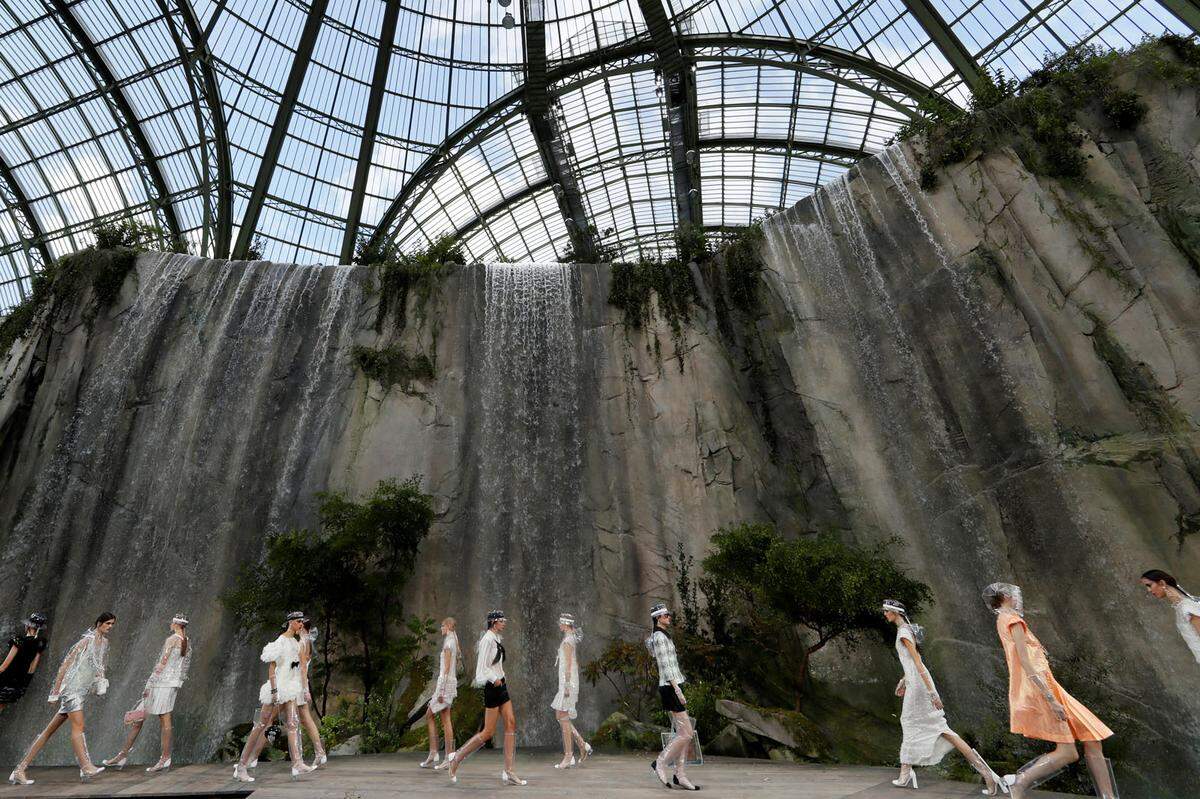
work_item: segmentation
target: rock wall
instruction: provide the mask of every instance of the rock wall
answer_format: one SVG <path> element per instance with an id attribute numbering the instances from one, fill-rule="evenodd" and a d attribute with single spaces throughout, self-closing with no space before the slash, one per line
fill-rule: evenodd
<path id="1" fill-rule="evenodd" d="M 525 743 L 553 743 L 554 619 L 565 608 L 585 619 L 585 659 L 610 635 L 641 636 L 649 603 L 674 593 L 667 560 L 678 544 L 699 557 L 716 527 L 745 520 L 772 520 L 789 533 L 837 527 L 861 542 L 900 537 L 899 558 L 935 590 L 926 650 L 957 730 L 977 734 L 997 723 L 1003 660 L 979 589 L 998 578 L 1024 585 L 1031 622 L 1056 659 L 1122 714 L 1119 773 L 1127 796 L 1196 796 L 1200 762 L 1196 669 L 1164 605 L 1143 598 L 1136 576 L 1155 565 L 1200 585 L 1197 418 L 1200 402 L 1200 259 L 1197 95 L 1142 81 L 1151 114 L 1134 133 L 1117 133 L 1090 119 L 1088 180 L 1067 184 L 1033 176 L 1013 152 L 990 152 L 946 172 L 936 192 L 918 190 L 912 150 L 894 147 L 768 223 L 761 302 L 752 315 L 729 311 L 719 270 L 706 272 L 698 307 L 677 340 L 664 319 L 632 331 L 606 302 L 611 274 L 607 266 L 503 265 L 458 269 L 426 304 L 412 298 L 406 328 L 374 330 L 378 298 L 366 269 L 207 261 L 183 256 L 144 255 L 115 307 L 89 321 L 86 298 L 55 313 L 4 361 L 0 397 L 0 607 L 9 619 L 36 608 L 52 615 L 51 657 L 24 702 L 1 716 L 0 758 L 14 759 L 48 714 L 42 698 L 53 666 L 96 613 L 110 608 L 121 617 L 112 648 L 112 691 L 87 716 L 93 752 L 112 750 L 173 612 L 190 613 L 198 655 L 177 719 L 180 759 L 209 757 L 230 724 L 249 719 L 261 674 L 256 643 L 238 642 L 217 597 L 273 528 L 313 523 L 316 490 L 369 491 L 379 479 L 421 473 L 440 513 L 411 589 L 411 611 L 458 617 L 466 644 L 494 605 L 511 614 L 512 681 Z M 844 700 L 891 713 L 897 666 L 887 647 L 821 653 L 813 668 Z M 351 346 L 397 344 L 434 355 L 437 378 L 404 390 L 370 381 L 351 366 Z M 593 726 L 604 707 L 584 694 L 581 726 Z M 64 736 L 45 761 L 70 761 Z"/>

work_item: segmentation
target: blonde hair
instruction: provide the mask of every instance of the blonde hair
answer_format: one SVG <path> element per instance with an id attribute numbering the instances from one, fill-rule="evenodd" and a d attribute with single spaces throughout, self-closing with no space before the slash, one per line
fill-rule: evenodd
<path id="1" fill-rule="evenodd" d="M 452 631 L 456 631 L 456 621 L 454 617 L 447 617 L 442 620 L 441 625 L 446 626 Z"/>

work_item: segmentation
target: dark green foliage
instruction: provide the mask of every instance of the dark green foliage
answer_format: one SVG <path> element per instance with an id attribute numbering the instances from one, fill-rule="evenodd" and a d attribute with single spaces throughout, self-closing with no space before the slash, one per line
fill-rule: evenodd
<path id="1" fill-rule="evenodd" d="M 265 247 L 265 243 L 261 237 L 255 236 L 250 244 L 247 248 L 245 255 L 245 260 L 250 261 L 259 261 L 264 259 Z"/>
<path id="2" fill-rule="evenodd" d="M 1161 36 L 1159 40 L 1167 47 L 1180 62 L 1189 67 L 1200 68 L 1200 45 L 1193 36 L 1186 36 L 1170 33 Z"/>
<path id="3" fill-rule="evenodd" d="M 416 291 L 418 309 L 424 309 L 438 287 L 448 267 L 465 265 L 465 256 L 461 246 L 451 236 L 444 236 L 431 244 L 426 250 L 408 254 L 403 253 L 394 241 L 379 241 L 364 237 L 358 242 L 354 263 L 362 265 L 374 266 L 377 270 L 379 301 L 375 323 L 376 332 L 381 332 L 385 321 L 390 317 L 394 323 L 397 331 L 403 331 L 407 323 L 407 305 L 410 292 Z"/>
<path id="4" fill-rule="evenodd" d="M 675 236 L 680 260 L 686 264 L 692 261 L 699 262 L 711 254 L 705 230 L 700 226 L 685 223 L 678 228 Z"/>
<path id="5" fill-rule="evenodd" d="M 84 312 L 85 320 L 90 323 L 99 312 L 109 307 L 117 298 L 129 272 L 135 265 L 139 250 L 123 245 L 112 249 L 89 248 L 64 257 L 32 276 L 30 293 L 0 323 L 0 353 L 4 353 L 19 339 L 27 335 L 41 311 L 49 306 L 51 314 L 59 304 L 72 301 L 86 288 L 92 288 L 92 303 Z"/>
<path id="6" fill-rule="evenodd" d="M 145 250 L 165 239 L 165 235 L 159 227 L 132 219 L 126 219 L 115 223 L 101 223 L 93 228 L 95 239 L 95 248 L 103 250 L 107 249 L 126 248 Z"/>
<path id="7" fill-rule="evenodd" d="M 650 318 L 652 297 L 657 298 L 659 313 L 668 320 L 674 330 L 679 327 L 679 322 L 690 320 L 690 308 L 696 297 L 696 289 L 691 272 L 685 264 L 675 260 L 664 262 L 645 259 L 637 263 L 617 263 L 613 265 L 612 276 L 608 299 L 609 303 L 623 310 L 624 324 L 639 330 Z"/>
<path id="8" fill-rule="evenodd" d="M 420 544 L 428 534 L 434 515 L 431 497 L 421 491 L 419 476 L 406 481 L 382 480 L 365 500 L 356 502 L 339 492 L 320 494 L 320 531 L 300 529 L 269 535 L 263 559 L 243 570 L 232 589 L 221 597 L 244 632 L 262 636 L 276 635 L 285 612 L 302 607 L 322 626 L 312 689 L 324 712 L 334 675 L 342 685 L 353 680 L 361 688 L 363 720 L 373 700 L 384 703 L 394 724 L 404 722 L 395 715 L 400 698 L 394 696 L 395 689 L 412 674 L 417 654 L 433 632 L 432 621 L 405 617 L 402 599 Z"/>
<path id="9" fill-rule="evenodd" d="M 745 313 L 751 313 L 757 310 L 759 306 L 758 290 L 764 265 L 762 257 L 765 236 L 761 219 L 739 230 L 725 248 L 723 256 L 729 300 L 734 307 Z"/>
<path id="10" fill-rule="evenodd" d="M 1147 109 L 1136 92 L 1117 87 L 1115 81 L 1124 72 L 1148 67 L 1175 84 L 1195 83 L 1200 72 L 1195 43 L 1169 36 L 1159 41 L 1149 41 L 1129 52 L 1103 52 L 1093 46 L 1077 47 L 1047 61 L 1020 84 L 996 72 L 975 93 L 967 111 L 939 100 L 927 101 L 921 105 L 922 117 L 901 129 L 900 140 L 921 136 L 926 140 L 921 168 L 921 187 L 929 191 L 936 187 L 938 169 L 966 160 L 973 152 L 984 152 L 1011 145 L 1034 174 L 1075 179 L 1083 175 L 1087 160 L 1080 147 L 1085 137 L 1075 121 L 1079 112 L 1096 106 L 1117 129 L 1132 130 L 1144 119 Z M 1170 51 L 1178 60 L 1165 56 Z"/>
<path id="11" fill-rule="evenodd" d="M 377 349 L 359 345 L 354 347 L 352 357 L 355 364 L 367 377 L 378 382 L 386 388 L 398 385 L 404 393 L 413 393 L 411 389 L 413 380 L 427 382 L 434 380 L 436 376 L 434 364 L 426 354 L 422 353 L 411 355 L 400 345 Z"/>
<path id="12" fill-rule="evenodd" d="M 605 245 L 601 240 L 601 236 L 594 224 L 589 224 L 588 231 L 593 248 L 592 253 L 576 252 L 574 241 L 569 244 L 561 260 L 564 263 L 608 263 L 615 262 L 619 256 L 619 249 L 615 242 Z M 605 229 L 603 236 L 611 239 L 614 233 L 614 229 L 610 227 Z"/>
<path id="13" fill-rule="evenodd" d="M 711 586 L 718 589 L 727 646 L 755 648 L 759 660 L 775 658 L 780 670 L 789 661 L 793 701 L 798 710 L 807 685 L 809 658 L 833 640 L 855 644 L 866 631 L 885 629 L 878 607 L 883 598 L 901 599 L 914 613 L 932 598 L 928 586 L 906 575 L 887 554 L 887 545 L 865 548 L 844 544 L 829 534 L 785 539 L 769 524 L 745 524 L 717 531 L 703 566 Z"/>
<path id="14" fill-rule="evenodd" d="M 603 679 L 611 688 L 617 700 L 619 711 L 633 719 L 645 721 L 657 698 L 657 679 L 652 659 L 643 641 L 632 642 L 620 639 L 612 639 L 598 658 L 584 665 L 582 675 L 593 686 Z"/>
<path id="15" fill-rule="evenodd" d="M 1144 118 L 1148 110 L 1136 92 L 1120 89 L 1107 92 L 1102 101 L 1102 106 L 1105 114 L 1119 129 L 1134 130 Z"/>

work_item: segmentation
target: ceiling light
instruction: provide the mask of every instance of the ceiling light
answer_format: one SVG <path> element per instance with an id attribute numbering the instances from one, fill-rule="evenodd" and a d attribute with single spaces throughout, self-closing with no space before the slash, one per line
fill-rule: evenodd
<path id="1" fill-rule="evenodd" d="M 502 20 L 502 24 L 504 28 L 510 30 L 514 29 L 515 25 L 515 19 L 511 13 L 506 13 Z"/>
<path id="2" fill-rule="evenodd" d="M 512 0 L 498 0 L 498 4 L 502 7 L 506 8 L 511 5 Z"/>

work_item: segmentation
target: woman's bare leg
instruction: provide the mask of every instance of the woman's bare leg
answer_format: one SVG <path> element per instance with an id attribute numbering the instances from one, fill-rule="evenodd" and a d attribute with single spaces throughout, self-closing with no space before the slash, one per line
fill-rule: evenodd
<path id="1" fill-rule="evenodd" d="M 158 715 L 160 723 L 160 757 L 158 763 L 161 764 L 171 759 L 173 742 L 173 726 L 172 715 L 169 713 Z"/>
<path id="2" fill-rule="evenodd" d="M 466 758 L 493 737 L 498 718 L 500 714 L 500 710 L 496 708 L 486 708 L 483 729 L 466 742 L 457 752 L 455 759 L 449 770 L 451 776 L 455 776 L 460 765 L 464 762 Z"/>
<path id="3" fill-rule="evenodd" d="M 309 705 L 305 705 L 298 708 L 300 720 L 304 730 L 313 746 L 315 754 L 318 758 L 326 754 L 322 739 L 321 740 L 319 729 L 311 712 Z"/>
<path id="4" fill-rule="evenodd" d="M 516 724 L 513 704 L 509 700 L 500 709 L 505 726 L 504 749 L 505 771 L 514 776 L 516 741 Z"/>
<path id="5" fill-rule="evenodd" d="M 244 746 L 239 762 L 243 769 L 247 766 L 252 757 L 256 759 L 262 748 L 266 730 L 278 711 L 278 706 L 273 704 L 263 705 Z"/>
<path id="6" fill-rule="evenodd" d="M 586 747 L 586 740 L 572 723 L 570 723 L 569 727 L 576 745 L 582 752 Z"/>
<path id="7" fill-rule="evenodd" d="M 455 743 L 451 711 L 449 707 L 440 712 L 443 734 L 447 757 L 455 751 Z"/>
<path id="8" fill-rule="evenodd" d="M 1021 767 L 1017 774 L 1017 780 L 1011 787 L 1011 792 L 1014 799 L 1023 799 L 1029 791 L 1067 766 L 1077 761 L 1079 756 L 1078 751 L 1074 743 L 1058 743 L 1054 750 L 1041 756 Z"/>
<path id="9" fill-rule="evenodd" d="M 275 723 L 279 710 L 279 706 L 274 706 L 272 711 L 257 745 L 249 762 L 250 763 L 257 763 L 263 750 L 268 742 L 266 733 L 266 729 Z"/>
<path id="10" fill-rule="evenodd" d="M 38 737 L 33 742 L 25 755 L 15 769 L 18 774 L 23 777 L 25 771 L 33 761 L 36 756 L 44 747 L 49 740 L 68 719 L 67 714 L 56 713 Z"/>
<path id="11" fill-rule="evenodd" d="M 562 711 L 555 711 L 555 716 L 560 726 L 563 749 L 563 757 L 559 765 L 560 768 L 567 768 L 573 755 L 573 739 L 570 721 L 568 712 Z"/>
<path id="12" fill-rule="evenodd" d="M 429 754 L 427 762 L 432 762 L 434 758 L 439 752 L 440 744 L 438 737 L 437 726 L 437 721 L 432 711 L 427 708 L 425 716 L 428 738 L 428 750 Z"/>
<path id="13" fill-rule="evenodd" d="M 71 725 L 71 741 L 75 756 L 81 770 L 86 773 L 95 772 L 96 768 L 92 762 L 86 745 L 85 728 L 85 722 L 82 710 L 72 712 L 68 715 Z"/>
<path id="14" fill-rule="evenodd" d="M 128 755 L 140 734 L 143 726 L 143 722 L 135 722 L 132 725 L 123 747 L 118 753 L 108 760 L 103 761 L 104 765 L 108 766 L 128 756 Z"/>
<path id="15" fill-rule="evenodd" d="M 980 775 L 983 779 L 989 791 L 994 790 L 997 784 L 994 773 L 979 754 L 972 748 L 957 734 L 952 731 L 942 734 L 955 748 Z"/>
<path id="16" fill-rule="evenodd" d="M 1097 741 L 1087 741 L 1083 743 L 1084 757 L 1098 795 L 1102 799 L 1116 799 L 1116 790 L 1108 764 L 1104 756 L 1101 743 Z"/>

